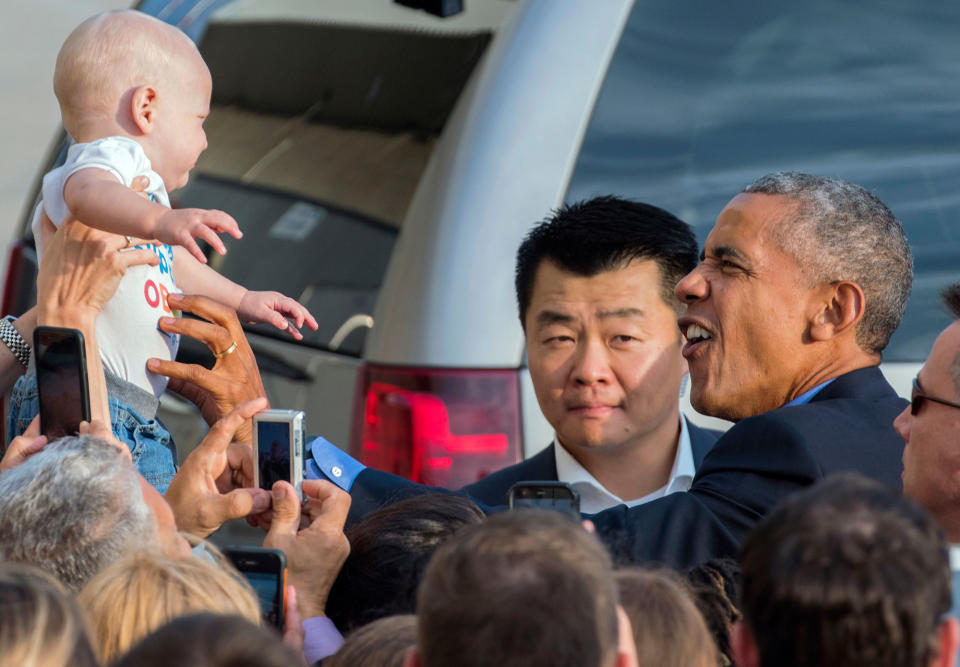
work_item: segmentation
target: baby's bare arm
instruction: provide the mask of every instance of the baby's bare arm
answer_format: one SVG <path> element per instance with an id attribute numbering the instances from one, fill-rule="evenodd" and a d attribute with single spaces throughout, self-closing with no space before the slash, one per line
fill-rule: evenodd
<path id="1" fill-rule="evenodd" d="M 197 262 L 182 248 L 174 247 L 174 278 L 179 288 L 186 294 L 201 294 L 227 305 L 236 311 L 241 321 L 253 323 L 267 323 L 287 332 L 297 340 L 303 339 L 298 328 L 304 324 L 314 330 L 318 329 L 317 323 L 309 311 L 293 299 L 276 292 L 251 291 L 231 281 L 204 264 Z"/>
<path id="2" fill-rule="evenodd" d="M 247 290 L 217 272 L 205 264 L 200 263 L 185 248 L 178 246 L 173 246 L 174 258 L 173 267 L 174 279 L 178 287 L 184 294 L 200 294 L 226 305 L 235 310 L 239 308 L 241 301 Z"/>
<path id="3" fill-rule="evenodd" d="M 147 199 L 118 182 L 113 175 L 102 169 L 86 168 L 70 176 L 64 188 L 64 199 L 74 218 L 81 220 L 96 220 L 100 230 L 142 239 L 156 239 L 174 246 L 184 246 L 199 262 L 204 263 L 206 259 L 194 239 L 199 238 L 208 242 L 217 252 L 224 254 L 226 249 L 218 234 L 226 232 L 239 239 L 242 235 L 235 220 L 222 211 L 198 209 L 172 209 Z"/>
<path id="4" fill-rule="evenodd" d="M 85 168 L 69 176 L 63 191 L 64 200 L 74 218 L 85 221 L 92 221 L 99 230 L 142 239 L 154 238 L 157 222 L 169 208 L 149 200 L 122 184 L 110 172 L 96 168 Z"/>

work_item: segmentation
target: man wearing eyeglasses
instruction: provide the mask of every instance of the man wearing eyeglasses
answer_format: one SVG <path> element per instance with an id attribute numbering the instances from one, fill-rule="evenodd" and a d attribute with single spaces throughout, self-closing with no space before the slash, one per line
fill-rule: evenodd
<path id="1" fill-rule="evenodd" d="M 944 302 L 956 320 L 939 335 L 926 362 L 914 380 L 911 403 L 895 420 L 894 426 L 906 443 L 903 455 L 904 470 L 902 477 L 905 494 L 924 507 L 937 519 L 951 543 L 951 568 L 954 574 L 953 612 L 956 616 L 960 610 L 960 283 L 955 283 L 943 292 Z"/>

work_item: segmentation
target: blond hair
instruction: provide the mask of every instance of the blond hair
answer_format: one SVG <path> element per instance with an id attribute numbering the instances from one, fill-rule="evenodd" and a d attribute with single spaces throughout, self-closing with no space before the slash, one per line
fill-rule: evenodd
<path id="1" fill-rule="evenodd" d="M 251 588 L 222 557 L 217 565 L 200 558 L 172 558 L 152 550 L 136 552 L 124 558 L 102 571 L 81 590 L 77 600 L 88 612 L 92 621 L 95 639 L 105 660 L 109 662 L 119 657 L 138 641 L 166 623 L 182 615 L 204 611 L 222 614 L 237 614 L 257 624 L 262 620 L 257 599 Z"/>
<path id="2" fill-rule="evenodd" d="M 98 664 L 83 614 L 61 584 L 40 569 L 21 564 L 1 563 L 0 568 L 0 664 L 22 667 L 91 667 Z"/>
<path id="3" fill-rule="evenodd" d="M 126 92 L 141 86 L 175 78 L 185 54 L 200 56 L 191 40 L 180 30 L 153 17 L 134 10 L 115 10 L 98 14 L 80 24 L 66 39 L 57 57 L 54 76 L 54 91 L 59 102 L 64 126 L 72 136 L 77 137 L 78 128 L 89 118 L 112 117 Z"/>
<path id="4" fill-rule="evenodd" d="M 713 639 L 702 616 L 692 598 L 676 575 L 668 570 L 645 570 L 638 568 L 626 568 L 615 573 L 621 604 L 630 620 L 640 666 L 675 667 L 714 667 L 719 664 L 719 656 Z"/>

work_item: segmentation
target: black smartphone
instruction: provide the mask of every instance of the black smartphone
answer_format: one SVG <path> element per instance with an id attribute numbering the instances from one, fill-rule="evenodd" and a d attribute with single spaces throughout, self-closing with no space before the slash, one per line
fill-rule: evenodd
<path id="1" fill-rule="evenodd" d="M 248 581 L 258 597 L 264 619 L 282 631 L 283 627 L 283 615 L 286 585 L 286 558 L 282 550 L 248 546 L 230 546 L 223 549 L 224 554 Z"/>
<path id="2" fill-rule="evenodd" d="M 41 432 L 50 440 L 77 433 L 80 421 L 90 421 L 90 407 L 84 337 L 80 331 L 75 329 L 44 326 L 36 326 L 34 333 L 34 350 L 38 388 Z"/>
<path id="3" fill-rule="evenodd" d="M 549 510 L 561 512 L 570 515 L 574 520 L 580 521 L 580 497 L 576 489 L 568 483 L 552 481 L 523 481 L 511 486 L 508 492 L 508 509 L 517 509 L 528 508 Z"/>

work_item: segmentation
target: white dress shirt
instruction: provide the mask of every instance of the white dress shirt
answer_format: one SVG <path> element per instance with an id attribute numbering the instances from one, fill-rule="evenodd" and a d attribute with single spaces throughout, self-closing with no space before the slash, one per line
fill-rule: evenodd
<path id="1" fill-rule="evenodd" d="M 689 489 L 696 472 L 688 428 L 685 417 L 681 416 L 680 421 L 681 427 L 675 459 L 667 484 L 660 488 L 640 498 L 627 500 L 622 499 L 609 491 L 565 449 L 554 439 L 554 447 L 558 480 L 573 485 L 580 495 L 580 510 L 586 514 L 593 514 L 623 504 L 632 507 L 649 502 L 672 493 Z"/>

